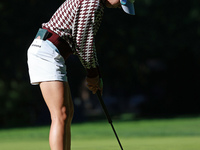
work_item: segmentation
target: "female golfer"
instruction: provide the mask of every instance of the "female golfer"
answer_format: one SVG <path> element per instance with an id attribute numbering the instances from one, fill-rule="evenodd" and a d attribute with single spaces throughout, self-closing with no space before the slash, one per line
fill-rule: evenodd
<path id="1" fill-rule="evenodd" d="M 86 79 L 88 88 L 95 94 L 98 89 L 102 92 L 103 87 L 101 83 L 95 46 L 94 37 L 100 25 L 104 6 L 111 8 L 117 8 L 122 6 L 124 11 L 130 14 L 134 14 L 133 0 L 66 0 L 58 9 L 51 18 L 49 22 L 42 24 L 42 28 L 40 28 L 34 40 L 28 50 L 28 63 L 30 79 L 31 84 L 40 86 L 41 92 L 50 112 L 52 122 L 51 125 L 49 137 L 49 141 L 51 150 L 70 150 L 71 144 L 71 139 L 70 128 L 74 110 L 69 86 L 66 75 L 66 68 L 65 61 L 71 53 L 72 54 L 77 55 L 87 71 L 87 75 Z"/>

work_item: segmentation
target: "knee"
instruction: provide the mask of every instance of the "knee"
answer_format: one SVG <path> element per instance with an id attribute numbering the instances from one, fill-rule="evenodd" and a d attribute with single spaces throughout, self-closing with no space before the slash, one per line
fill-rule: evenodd
<path id="1" fill-rule="evenodd" d="M 61 110 L 62 117 L 64 121 L 68 120 L 72 120 L 74 112 L 73 106 L 72 108 L 68 108 L 65 106 L 63 106 Z"/>
<path id="2" fill-rule="evenodd" d="M 51 114 L 51 115 L 52 122 L 57 122 L 64 123 L 64 125 L 67 121 L 71 120 L 70 121 L 72 120 L 74 111 L 73 108 L 67 109 L 64 105 L 57 113 Z"/>

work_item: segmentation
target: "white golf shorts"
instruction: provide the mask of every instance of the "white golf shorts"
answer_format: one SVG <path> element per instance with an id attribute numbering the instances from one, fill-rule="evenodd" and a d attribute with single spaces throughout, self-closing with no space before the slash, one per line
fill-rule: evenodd
<path id="1" fill-rule="evenodd" d="M 41 82 L 50 81 L 63 81 L 67 82 L 67 78 L 66 73 L 67 75 L 65 61 L 63 57 L 60 55 L 58 50 L 54 45 L 54 44 L 47 40 L 35 39 L 34 40 L 30 46 L 27 53 L 28 61 L 28 65 L 29 71 L 30 81 L 32 85 L 37 85 Z"/>

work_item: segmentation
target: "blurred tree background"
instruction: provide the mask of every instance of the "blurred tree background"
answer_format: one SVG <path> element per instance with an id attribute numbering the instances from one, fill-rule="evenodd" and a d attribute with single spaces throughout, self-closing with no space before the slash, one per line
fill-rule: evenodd
<path id="1" fill-rule="evenodd" d="M 179 0 L 170 1 L 164 0 L 139 0 L 135 2 L 136 16 L 131 16 L 126 14 L 120 9 L 105 9 L 105 14 L 100 29 L 96 38 L 96 45 L 98 52 L 98 56 L 104 82 L 104 93 L 103 97 L 108 108 L 111 113 L 119 115 L 125 113 L 129 113 L 137 117 L 173 117 L 179 115 L 198 115 L 200 112 L 200 58 L 199 46 L 200 38 L 200 0 L 189 1 Z M 0 78 L 0 127 L 39 125 L 49 123 L 49 113 L 43 100 L 38 86 L 31 86 L 29 81 L 26 52 L 41 24 L 48 21 L 52 15 L 63 1 L 43 0 L 11 0 L 13 1 L 0 0 L 0 41 L 1 57 L 0 61 L 1 65 Z M 75 106 L 75 114 L 74 121 L 82 121 L 97 117 L 102 113 L 96 97 L 88 92 L 84 85 L 85 71 L 76 56 L 71 56 L 67 61 L 69 81 Z"/>

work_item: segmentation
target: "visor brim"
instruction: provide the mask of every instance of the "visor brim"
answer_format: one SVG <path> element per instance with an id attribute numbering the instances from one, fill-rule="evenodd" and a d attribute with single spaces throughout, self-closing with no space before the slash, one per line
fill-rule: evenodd
<path id="1" fill-rule="evenodd" d="M 134 4 L 130 2 L 127 0 L 127 3 L 125 5 L 121 5 L 123 10 L 125 11 L 123 12 L 127 12 L 126 13 L 131 15 L 135 15 L 135 13 Z"/>

